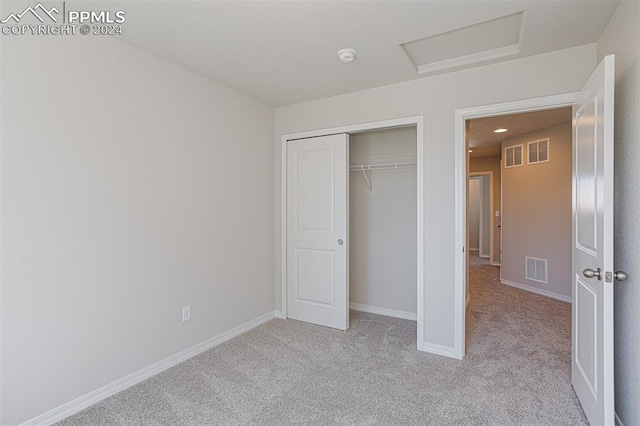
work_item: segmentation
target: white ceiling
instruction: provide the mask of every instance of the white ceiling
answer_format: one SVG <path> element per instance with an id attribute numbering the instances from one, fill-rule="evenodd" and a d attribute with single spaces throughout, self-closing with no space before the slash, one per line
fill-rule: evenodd
<path id="1" fill-rule="evenodd" d="M 487 63 L 527 56 L 595 42 L 617 6 L 619 0 L 566 0 L 506 1 L 469 0 L 463 1 L 144 1 L 122 1 L 105 3 L 106 10 L 123 9 L 128 19 L 123 26 L 122 41 L 274 106 L 282 106 L 425 77 L 417 73 L 401 44 L 523 11 L 523 24 L 518 55 L 494 60 Z M 335 52 L 344 47 L 355 48 L 359 54 L 352 64 L 341 64 Z"/>
<path id="2" fill-rule="evenodd" d="M 502 140 L 526 134 L 562 124 L 569 123 L 572 121 L 572 107 L 554 109 L 531 112 L 490 117 L 470 120 L 468 123 L 467 135 L 469 147 L 474 151 L 470 153 L 470 158 L 497 156 L 501 156 L 501 144 Z M 509 130 L 504 133 L 495 133 L 494 129 L 505 128 Z"/>

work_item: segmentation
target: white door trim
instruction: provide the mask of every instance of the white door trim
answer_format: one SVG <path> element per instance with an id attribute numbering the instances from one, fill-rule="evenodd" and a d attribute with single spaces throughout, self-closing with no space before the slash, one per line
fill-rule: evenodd
<path id="1" fill-rule="evenodd" d="M 564 94 L 475 107 L 460 109 L 455 110 L 455 230 L 454 234 L 455 242 L 455 270 L 454 274 L 455 296 L 454 352 L 456 357 L 463 358 L 465 354 L 465 297 L 466 275 L 466 257 L 465 253 L 466 235 L 466 226 L 467 166 L 466 161 L 467 151 L 465 135 L 465 122 L 469 119 L 533 111 L 547 109 L 572 106 L 578 98 L 578 92 Z"/>
<path id="2" fill-rule="evenodd" d="M 289 140 L 301 139 L 340 133 L 347 133 L 352 134 L 367 131 L 393 128 L 397 127 L 416 126 L 417 137 L 417 266 L 417 350 L 426 351 L 424 339 L 424 248 L 425 241 L 424 232 L 424 139 L 423 116 L 408 117 L 329 128 L 283 135 L 281 139 L 281 273 L 282 318 L 287 318 L 287 266 L 286 261 L 287 239 L 287 202 L 286 198 L 287 166 L 287 144 Z"/>

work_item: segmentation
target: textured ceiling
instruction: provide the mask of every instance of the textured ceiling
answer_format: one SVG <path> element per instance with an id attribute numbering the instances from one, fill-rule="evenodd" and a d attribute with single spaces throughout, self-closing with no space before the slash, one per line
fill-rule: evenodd
<path id="1" fill-rule="evenodd" d="M 400 44 L 447 32 L 512 14 L 523 12 L 519 52 L 514 56 L 489 60 L 482 63 L 491 63 L 595 42 L 617 6 L 618 0 L 568 0 L 504 1 L 471 0 L 467 1 L 151 1 L 115 1 L 104 3 L 107 9 L 122 8 L 128 16 L 120 40 L 274 106 L 282 106 L 425 77 L 418 72 Z M 359 53 L 352 64 L 341 64 L 335 53 L 343 47 L 352 47 Z"/>

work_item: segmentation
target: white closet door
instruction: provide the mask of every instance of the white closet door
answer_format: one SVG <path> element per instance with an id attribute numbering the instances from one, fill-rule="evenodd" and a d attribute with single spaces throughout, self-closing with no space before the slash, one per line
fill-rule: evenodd
<path id="1" fill-rule="evenodd" d="M 348 229 L 348 134 L 326 136 L 292 141 L 287 146 L 287 317 L 294 319 L 343 330 L 348 329 Z"/>

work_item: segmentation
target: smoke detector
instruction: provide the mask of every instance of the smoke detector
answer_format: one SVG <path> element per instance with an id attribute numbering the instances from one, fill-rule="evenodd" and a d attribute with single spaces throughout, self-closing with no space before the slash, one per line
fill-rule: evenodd
<path id="1" fill-rule="evenodd" d="M 345 48 L 338 51 L 337 54 L 340 60 L 344 63 L 348 63 L 352 62 L 355 58 L 356 54 L 356 50 L 349 48 Z"/>

